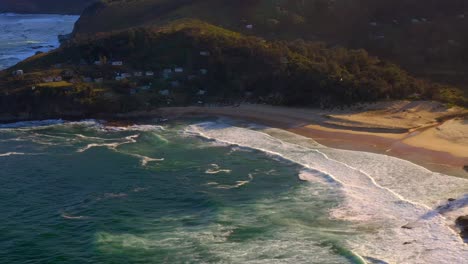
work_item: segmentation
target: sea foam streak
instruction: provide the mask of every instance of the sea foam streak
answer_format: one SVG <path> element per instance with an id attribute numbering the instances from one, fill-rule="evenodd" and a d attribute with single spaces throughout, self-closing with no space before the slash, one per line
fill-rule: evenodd
<path id="1" fill-rule="evenodd" d="M 336 218 L 362 223 L 364 228 L 375 226 L 370 234 L 365 236 L 362 241 L 356 241 L 350 245 L 355 251 L 364 256 L 381 259 L 391 263 L 464 263 L 468 257 L 468 249 L 457 234 L 447 225 L 446 220 L 441 214 L 431 214 L 432 210 L 430 206 L 423 203 L 427 199 L 409 199 L 405 195 L 420 188 L 405 181 L 400 182 L 383 179 L 395 177 L 386 168 L 387 162 L 396 166 L 416 167 L 421 170 L 418 166 L 401 160 L 381 155 L 367 153 L 364 160 L 352 163 L 339 156 L 340 150 L 315 149 L 301 146 L 283 141 L 262 132 L 213 122 L 207 122 L 187 127 L 186 132 L 195 135 L 225 143 L 247 147 L 259 150 L 275 155 L 302 165 L 307 169 L 317 173 L 310 173 L 300 176 L 307 181 L 314 177 L 321 177 L 338 185 L 345 198 L 344 202 L 340 207 L 333 210 L 330 214 Z M 454 192 L 459 194 L 468 187 L 468 181 L 447 176 L 436 174 L 425 170 L 425 177 L 431 178 L 428 182 L 436 182 L 442 180 L 444 184 L 432 185 L 430 191 L 444 194 L 449 193 L 452 187 L 456 185 L 463 186 Z M 379 162 L 383 159 L 387 161 L 376 166 L 372 164 L 374 159 Z M 400 180 L 414 175 L 398 175 Z M 353 157 L 354 152 L 343 152 L 349 157 Z M 369 163 L 371 169 L 364 165 Z M 356 155 L 357 160 L 361 157 Z"/>

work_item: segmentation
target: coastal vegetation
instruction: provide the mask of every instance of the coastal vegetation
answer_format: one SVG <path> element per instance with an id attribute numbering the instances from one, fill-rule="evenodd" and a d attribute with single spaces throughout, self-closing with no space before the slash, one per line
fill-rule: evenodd
<path id="1" fill-rule="evenodd" d="M 328 107 L 348 105 L 359 102 L 371 102 L 390 99 L 418 99 L 437 100 L 458 105 L 468 105 L 463 91 L 456 88 L 414 78 L 396 65 L 371 56 L 365 50 L 350 50 L 339 47 L 331 47 L 323 43 L 300 40 L 288 41 L 283 40 L 273 41 L 232 31 L 197 20 L 183 19 L 161 26 L 141 27 L 115 32 L 102 33 L 87 38 L 73 39 L 55 51 L 37 55 L 2 73 L 0 85 L 2 89 L 1 101 L 10 103 L 2 104 L 2 112 L 54 113 L 77 112 L 89 114 L 105 112 L 124 112 L 138 110 L 146 110 L 161 106 L 205 104 L 231 104 L 246 102 L 301 106 Z M 15 76 L 10 73 L 15 69 L 24 71 L 23 75 Z"/>

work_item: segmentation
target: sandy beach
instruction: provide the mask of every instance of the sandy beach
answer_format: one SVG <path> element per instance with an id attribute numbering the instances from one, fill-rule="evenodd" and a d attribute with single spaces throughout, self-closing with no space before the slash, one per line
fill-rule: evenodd
<path id="1" fill-rule="evenodd" d="M 345 109 L 330 110 L 294 108 L 261 105 L 245 104 L 235 107 L 231 106 L 219 107 L 174 107 L 162 108 L 154 113 L 170 119 L 191 116 L 222 116 L 246 120 L 283 129 L 311 138 L 323 145 L 336 148 L 372 152 L 398 157 L 410 161 L 434 171 L 460 177 L 468 178 L 468 172 L 462 168 L 468 164 L 468 129 L 467 110 L 458 108 L 447 108 L 440 103 L 423 101 L 419 102 L 399 101 L 356 106 Z"/>

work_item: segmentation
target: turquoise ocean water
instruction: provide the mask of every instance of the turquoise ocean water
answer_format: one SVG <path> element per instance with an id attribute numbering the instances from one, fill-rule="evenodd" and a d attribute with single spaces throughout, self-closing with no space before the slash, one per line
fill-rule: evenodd
<path id="1" fill-rule="evenodd" d="M 28 124 L 17 124 L 0 128 L 0 220 L 0 263 L 271 263 L 359 263 L 359 259 L 346 248 L 346 241 L 358 235 L 348 223 L 330 220 L 328 210 L 340 202 L 340 194 L 331 187 L 324 184 L 299 181 L 298 175 L 301 166 L 254 150 L 219 144 L 183 133 L 187 123 L 172 124 L 162 127 L 155 125 L 143 125 L 124 128 L 106 127 L 94 122 L 63 123 L 56 121 L 54 125 L 39 126 Z"/>

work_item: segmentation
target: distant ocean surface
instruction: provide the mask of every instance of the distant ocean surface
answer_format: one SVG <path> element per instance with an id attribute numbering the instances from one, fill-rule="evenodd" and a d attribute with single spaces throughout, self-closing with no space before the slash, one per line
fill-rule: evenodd
<path id="1" fill-rule="evenodd" d="M 45 52 L 58 47 L 59 44 L 57 36 L 60 34 L 69 34 L 73 29 L 73 27 L 79 16 L 61 15 L 50 15 L 20 14 L 4 13 L 0 15 L 0 70 L 14 65 L 24 59 L 33 55 L 39 51 Z"/>

